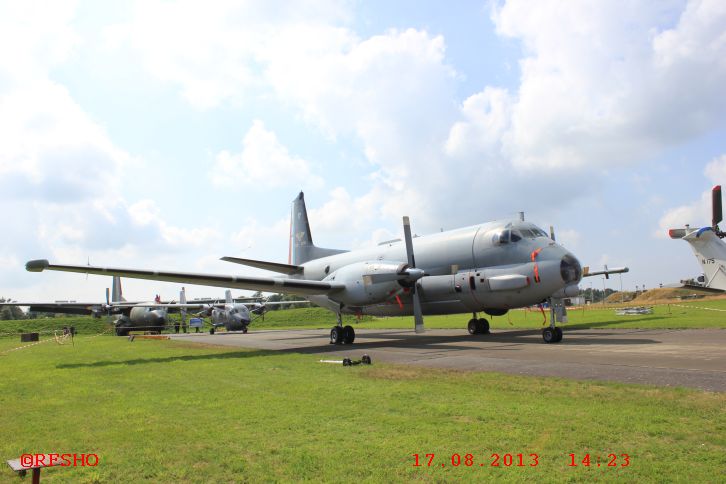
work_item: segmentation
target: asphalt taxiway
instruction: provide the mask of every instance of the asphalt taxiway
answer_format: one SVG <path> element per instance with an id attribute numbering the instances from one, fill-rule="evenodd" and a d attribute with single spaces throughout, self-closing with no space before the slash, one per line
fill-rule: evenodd
<path id="1" fill-rule="evenodd" d="M 329 330 L 313 330 L 260 330 L 247 333 L 187 334 L 172 336 L 188 342 L 323 355 L 327 358 L 360 358 L 364 353 L 370 355 L 373 361 L 475 371 L 495 371 L 504 373 L 669 386 L 680 386 L 720 392 L 726 392 L 726 330 L 714 329 L 680 330 L 596 329 L 565 330 L 564 340 L 558 344 L 544 344 L 540 332 L 533 330 L 495 330 L 489 335 L 470 335 L 464 330 L 429 330 L 418 336 L 411 330 L 356 330 L 356 342 L 351 345 L 332 345 L 328 343 Z"/>

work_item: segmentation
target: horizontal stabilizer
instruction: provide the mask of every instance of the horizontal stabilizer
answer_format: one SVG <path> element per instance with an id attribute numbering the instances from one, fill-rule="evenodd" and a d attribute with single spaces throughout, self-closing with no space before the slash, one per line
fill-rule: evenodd
<path id="1" fill-rule="evenodd" d="M 234 263 L 248 266 L 262 269 L 278 273 L 290 275 L 303 273 L 303 267 L 296 265 L 248 259 L 226 256 L 221 258 L 221 260 Z"/>

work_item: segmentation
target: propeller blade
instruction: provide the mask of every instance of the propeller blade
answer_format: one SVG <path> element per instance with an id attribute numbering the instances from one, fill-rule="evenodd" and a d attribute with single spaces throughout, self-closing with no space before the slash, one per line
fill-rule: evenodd
<path id="1" fill-rule="evenodd" d="M 722 214 L 722 203 L 721 186 L 717 184 L 712 190 L 712 227 L 716 227 L 723 219 Z"/>
<path id="2" fill-rule="evenodd" d="M 410 225 L 410 221 L 408 216 L 404 216 L 403 219 L 404 235 L 406 251 L 407 255 L 407 259 L 409 267 L 414 268 L 416 267 L 415 260 L 413 252 L 411 230 Z"/>
<path id="3" fill-rule="evenodd" d="M 413 249 L 410 221 L 408 216 L 404 216 L 403 219 L 404 237 L 407 257 L 409 268 L 409 274 L 415 271 L 417 276 L 411 289 L 411 293 L 413 302 L 415 329 L 416 334 L 424 332 L 424 326 L 423 317 L 420 299 L 415 281 L 424 276 L 423 271 L 416 269 L 415 260 Z"/>
<path id="4" fill-rule="evenodd" d="M 418 291 L 416 289 L 416 284 L 413 285 L 412 291 L 413 307 L 414 311 L 415 329 L 415 333 L 424 333 L 424 326 L 422 310 Z"/>

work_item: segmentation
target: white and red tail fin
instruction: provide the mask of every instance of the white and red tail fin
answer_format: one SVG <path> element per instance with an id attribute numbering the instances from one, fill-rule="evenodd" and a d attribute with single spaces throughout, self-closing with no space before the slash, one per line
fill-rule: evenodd
<path id="1" fill-rule="evenodd" d="M 726 235 L 719 230 L 718 223 L 722 222 L 721 186 L 715 186 L 712 190 L 712 226 L 695 229 L 688 226 L 680 229 L 669 229 L 669 236 L 674 239 L 682 239 L 689 243 L 704 273 L 704 287 L 726 291 L 726 243 L 722 240 Z"/>

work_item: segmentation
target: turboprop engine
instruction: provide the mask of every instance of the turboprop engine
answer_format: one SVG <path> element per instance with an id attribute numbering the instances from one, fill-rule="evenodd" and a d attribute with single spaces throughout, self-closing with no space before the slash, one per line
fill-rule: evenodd
<path id="1" fill-rule="evenodd" d="M 406 263 L 391 261 L 366 261 L 347 265 L 335 271 L 323 280 L 328 281 L 333 281 L 345 283 L 345 289 L 335 294 L 332 299 L 349 306 L 363 306 L 383 302 L 392 298 L 404 287 L 411 287 L 419 279 L 425 275 L 423 270 L 412 268 Z"/>

